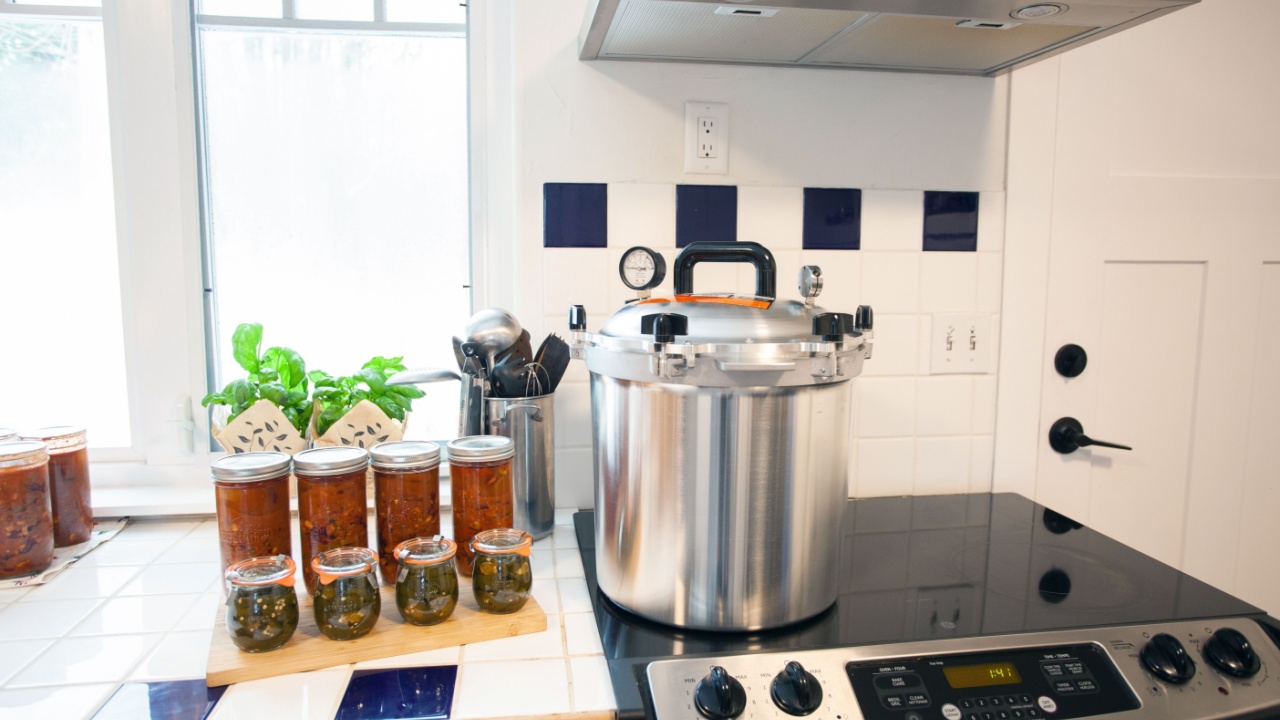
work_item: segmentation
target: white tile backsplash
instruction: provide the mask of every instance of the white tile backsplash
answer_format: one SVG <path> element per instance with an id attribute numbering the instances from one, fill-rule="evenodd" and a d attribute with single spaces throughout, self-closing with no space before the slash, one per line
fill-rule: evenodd
<path id="1" fill-rule="evenodd" d="M 861 247 L 863 251 L 893 250 L 919 252 L 922 247 L 923 223 L 923 192 L 911 190 L 862 190 L 862 214 Z"/>
<path id="2" fill-rule="evenodd" d="M 830 311 L 853 312 L 861 304 L 871 305 L 876 315 L 874 354 L 855 381 L 854 428 L 850 456 L 850 494 L 864 496 L 990 489 L 990 442 L 994 429 L 996 372 L 1003 275 L 1004 191 L 979 194 L 978 252 L 923 252 L 923 190 L 862 189 L 861 250 L 803 250 L 804 187 L 738 185 L 738 240 L 760 242 L 775 255 L 779 298 L 799 299 L 795 280 L 801 265 L 816 264 L 823 270 L 824 288 L 816 304 Z M 542 269 L 528 280 L 544 302 L 536 318 L 550 330 L 564 334 L 566 309 L 574 302 L 588 307 L 590 331 L 597 333 L 610 314 L 636 295 L 617 279 L 617 266 L 625 249 L 641 244 L 660 251 L 668 264 L 668 280 L 654 292 L 669 293 L 674 265 L 676 192 L 674 184 L 621 182 L 609 184 L 607 249 L 543 249 L 532 267 Z M 594 493 L 589 376 L 584 362 L 572 361 L 556 397 L 556 488 L 558 506 L 591 507 Z M 975 312 L 991 314 L 992 369 L 987 375 L 929 376 L 931 314 Z M 702 264 L 695 271 L 695 291 L 754 293 L 754 272 L 747 264 Z"/>

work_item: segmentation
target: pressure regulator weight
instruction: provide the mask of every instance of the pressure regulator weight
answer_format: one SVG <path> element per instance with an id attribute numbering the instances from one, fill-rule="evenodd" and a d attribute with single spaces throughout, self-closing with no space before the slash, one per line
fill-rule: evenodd
<path id="1" fill-rule="evenodd" d="M 642 245 L 630 249 L 625 252 L 620 263 L 619 272 L 624 285 L 639 293 L 641 298 L 648 298 L 651 289 L 661 284 L 665 280 L 666 268 L 665 259 L 657 252 Z"/>

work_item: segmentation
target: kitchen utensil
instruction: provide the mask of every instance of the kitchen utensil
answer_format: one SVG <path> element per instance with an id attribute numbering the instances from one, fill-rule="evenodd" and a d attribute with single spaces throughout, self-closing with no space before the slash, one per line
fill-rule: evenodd
<path id="1" fill-rule="evenodd" d="M 451 370 L 435 368 L 428 368 L 404 370 L 394 374 L 386 381 L 390 385 L 421 384 L 449 380 L 461 380 L 459 411 L 459 431 L 461 435 L 479 434 L 484 426 L 483 421 L 483 388 L 485 381 L 482 363 L 478 358 L 464 353 L 463 374 L 461 375 Z M 471 344 L 461 343 L 458 347 L 465 349 Z"/>
<path id="2" fill-rule="evenodd" d="M 567 369 L 571 356 L 571 348 L 561 337 L 551 333 L 544 341 L 535 355 L 535 362 L 541 371 L 536 375 L 542 379 L 544 393 L 549 394 L 554 392 Z"/>
<path id="3" fill-rule="evenodd" d="M 523 330 L 518 320 L 509 312 L 496 308 L 486 308 L 474 314 L 466 325 L 466 340 L 475 344 L 486 359 L 486 368 L 492 369 L 496 354 L 509 348 L 518 341 Z"/>
<path id="4" fill-rule="evenodd" d="M 458 336 L 452 336 L 452 344 L 456 361 L 460 372 L 464 373 L 468 373 L 469 359 L 463 350 L 463 342 Z"/>
<path id="5" fill-rule="evenodd" d="M 554 526 L 555 495 L 554 450 L 554 396 L 546 394 L 532 397 L 491 397 L 486 402 L 486 412 L 489 419 L 488 434 L 505 436 L 513 439 L 515 452 L 512 465 L 514 512 L 514 527 L 526 531 L 536 539 L 550 535 Z"/>
<path id="6" fill-rule="evenodd" d="M 529 371 L 533 367 L 526 361 L 522 361 L 513 355 L 504 354 L 498 357 L 497 362 L 490 375 L 491 396 L 499 398 L 512 398 L 530 394 L 528 388 Z M 542 394 L 540 391 L 532 394 Z"/>
<path id="7" fill-rule="evenodd" d="M 691 243 L 674 260 L 674 299 L 650 299 L 616 311 L 598 334 L 587 333 L 582 310 L 571 313 L 571 350 L 590 370 L 596 468 L 596 573 L 601 590 L 620 606 L 647 618 L 682 627 L 721 630 L 760 630 L 797 622 L 822 612 L 836 600 L 840 541 L 847 486 L 851 384 L 871 350 L 870 312 L 861 313 L 868 321 L 856 329 L 853 316 L 775 298 L 776 270 L 772 254 L 756 242 Z M 700 262 L 748 262 L 756 269 L 756 296 L 693 295 L 693 267 Z"/>

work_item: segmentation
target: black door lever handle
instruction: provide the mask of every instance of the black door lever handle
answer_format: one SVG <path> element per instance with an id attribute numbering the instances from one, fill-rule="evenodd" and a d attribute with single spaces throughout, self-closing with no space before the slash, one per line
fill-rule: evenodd
<path id="1" fill-rule="evenodd" d="M 1125 450 L 1133 450 L 1129 446 L 1093 439 L 1084 434 L 1082 425 L 1075 418 L 1065 417 L 1056 421 L 1049 430 L 1049 439 L 1052 449 L 1061 454 L 1069 454 L 1081 447 L 1092 446 L 1104 447 Z"/>

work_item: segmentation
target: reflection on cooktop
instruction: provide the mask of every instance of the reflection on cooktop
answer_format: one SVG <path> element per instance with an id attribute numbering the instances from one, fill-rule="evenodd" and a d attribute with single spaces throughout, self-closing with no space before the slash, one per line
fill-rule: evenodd
<path id="1" fill-rule="evenodd" d="M 840 594 L 834 607 L 814 619 L 781 629 L 756 633 L 722 633 L 681 630 L 641 619 L 616 606 L 599 592 L 595 576 L 594 514 L 588 511 L 575 515 L 580 548 L 606 655 L 610 662 L 621 710 L 628 701 L 617 674 L 648 660 L 680 655 L 809 649 L 1221 616 L 1260 614 L 1260 610 L 1014 493 L 849 500 L 840 573 Z"/>

